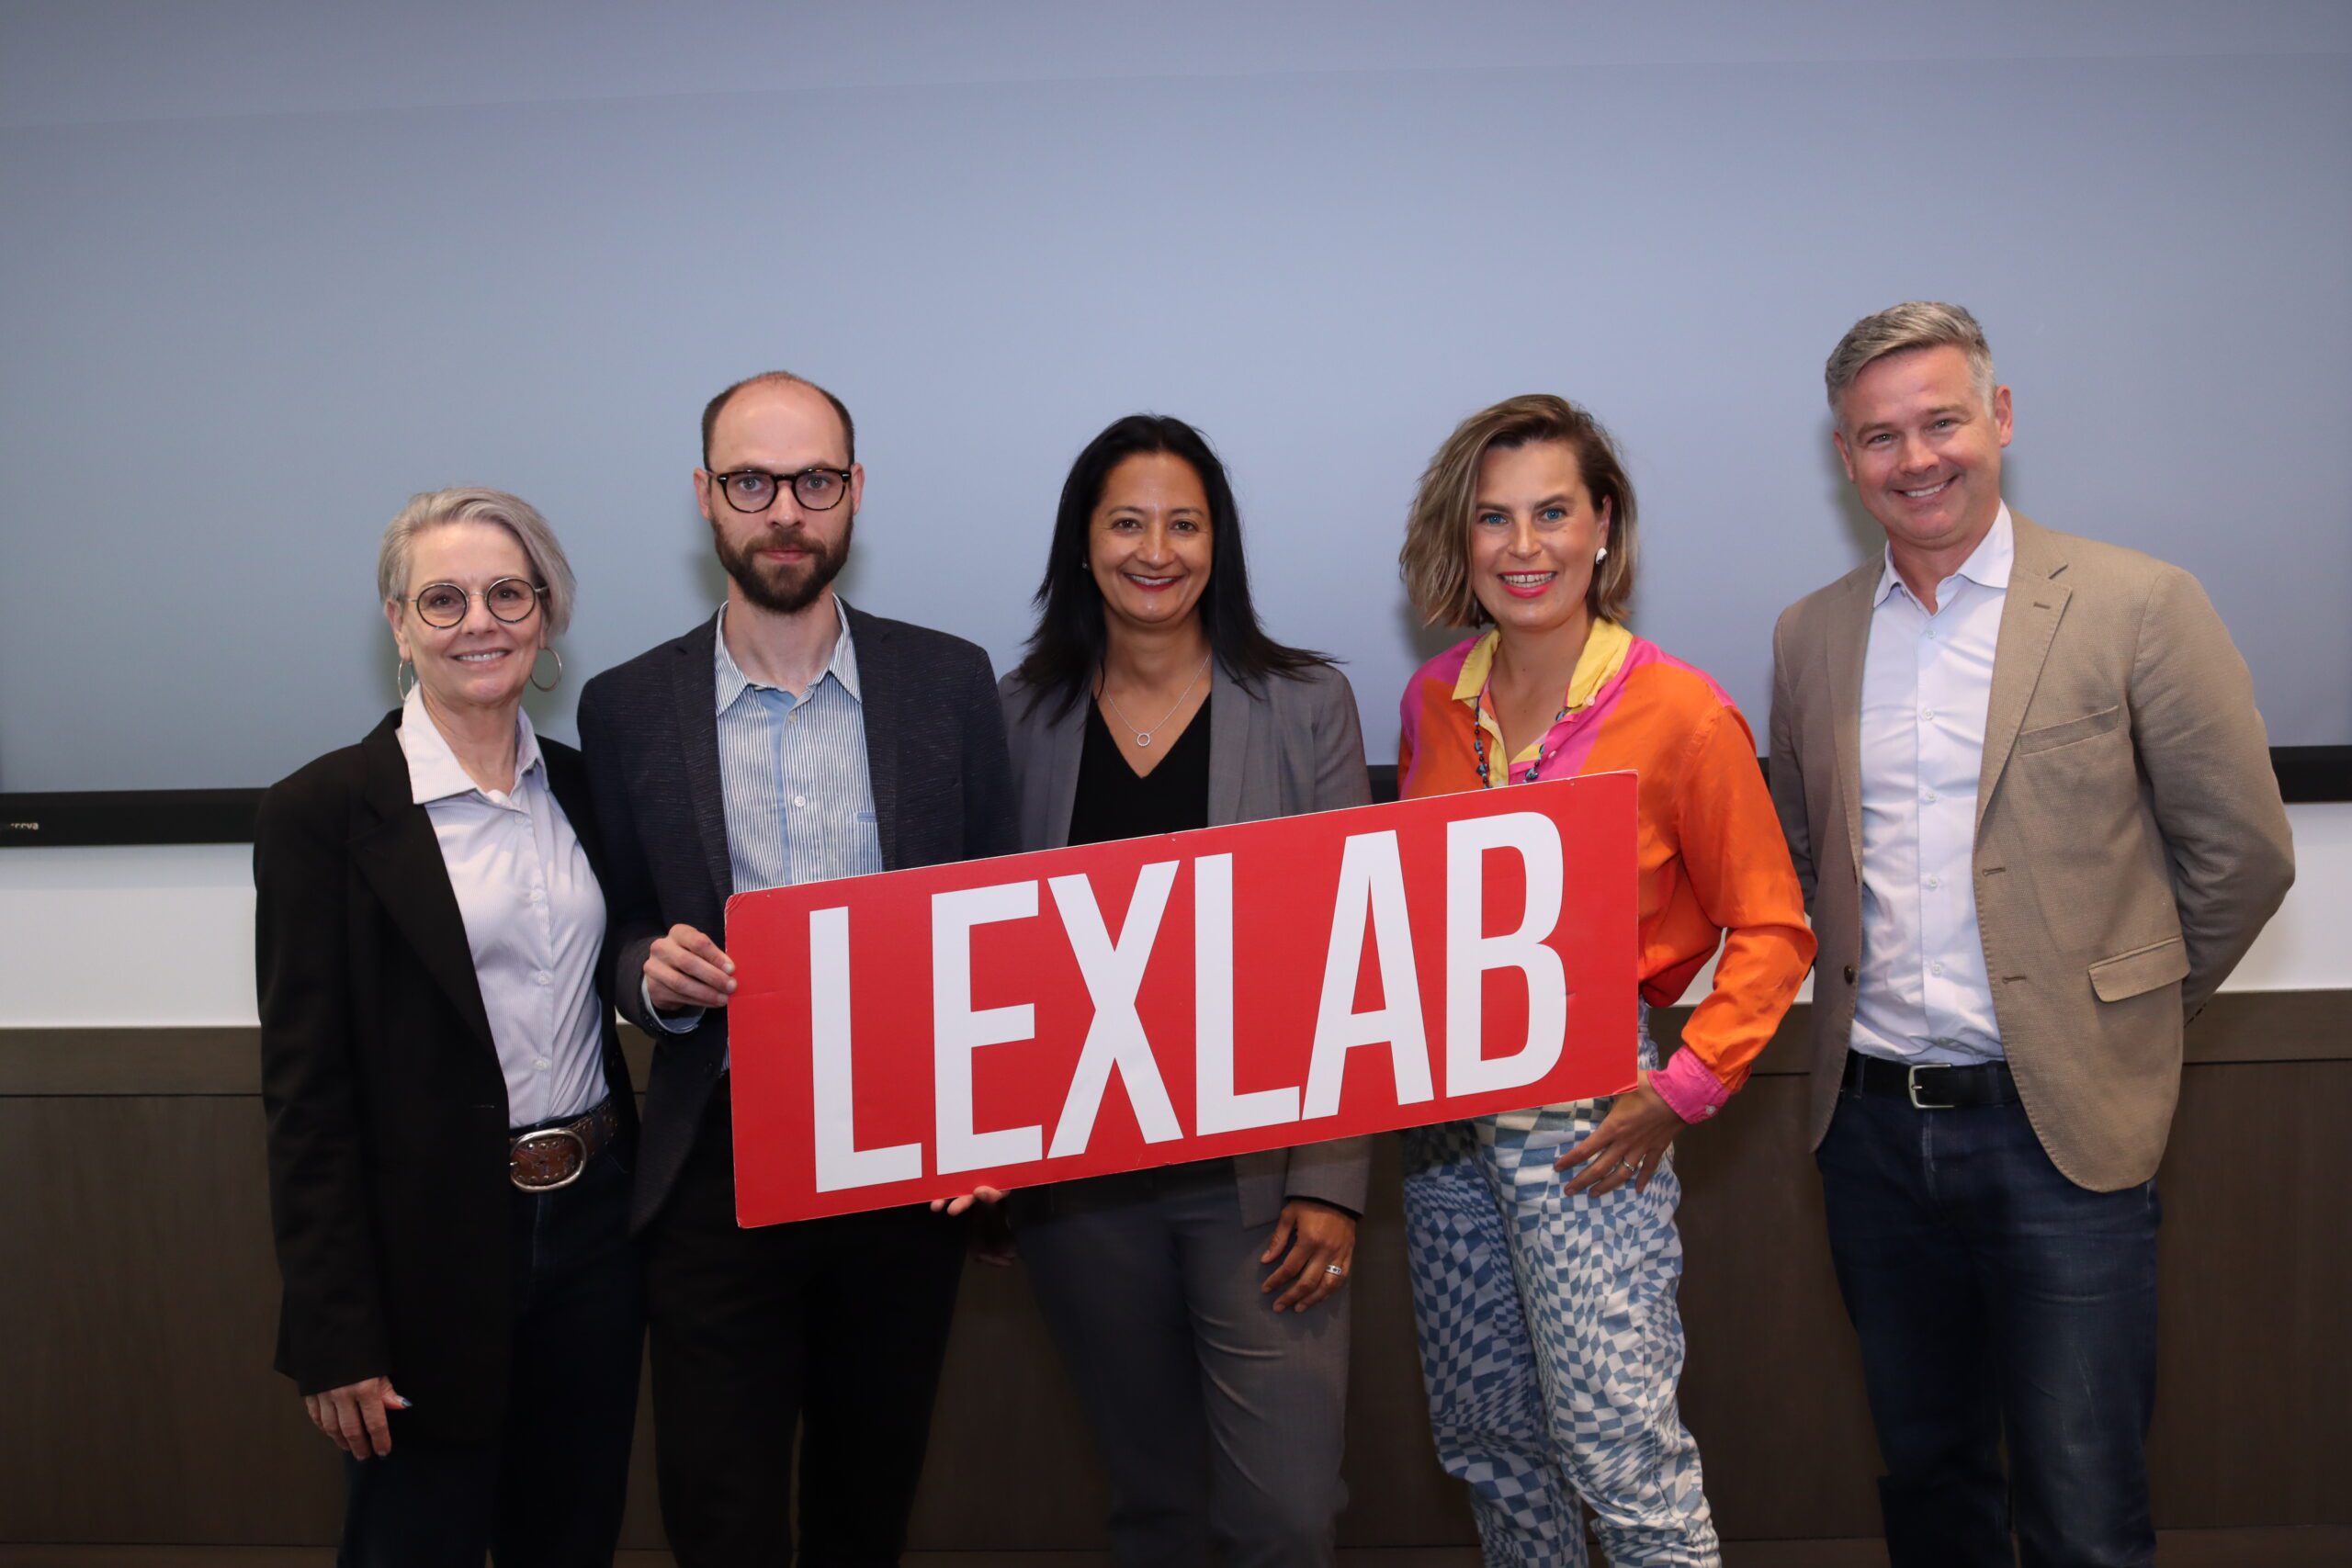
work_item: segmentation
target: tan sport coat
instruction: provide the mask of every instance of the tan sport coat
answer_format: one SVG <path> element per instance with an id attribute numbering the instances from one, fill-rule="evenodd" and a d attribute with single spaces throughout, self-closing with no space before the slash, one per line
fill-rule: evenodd
<path id="1" fill-rule="evenodd" d="M 2177 1095 L 2184 1021 L 2207 1002 L 2280 903 L 2293 875 L 2290 836 L 2247 670 L 2207 596 L 2188 572 L 2129 549 L 2043 529 L 2013 511 L 2015 558 L 1997 637 L 1978 795 L 1973 880 L 1996 1017 L 2025 1111 L 2054 1165 L 2078 1186 L 2108 1191 L 2148 1180 L 2161 1159 Z M 1819 942 L 1813 1006 L 1812 1140 L 1816 1146 L 1830 1124 L 1853 1017 L 1861 939 L 1860 702 L 1869 624 L 1884 558 L 1879 556 L 1783 612 L 1775 629 L 1770 783 Z"/>

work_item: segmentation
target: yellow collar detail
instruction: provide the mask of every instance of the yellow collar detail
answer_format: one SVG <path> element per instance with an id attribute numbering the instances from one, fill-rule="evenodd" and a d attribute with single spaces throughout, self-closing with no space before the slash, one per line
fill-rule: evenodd
<path id="1" fill-rule="evenodd" d="M 1565 705 L 1570 713 L 1587 707 L 1604 685 L 1620 671 L 1632 648 L 1632 634 L 1615 622 L 1596 617 L 1572 675 Z M 1478 703 L 1487 685 L 1498 641 L 1498 631 L 1491 626 L 1472 648 L 1460 671 L 1453 694 L 1455 701 L 1476 705 L 1478 725 L 1500 746 L 1504 741 L 1490 705 Z M 1533 761 L 1544 742 L 1541 737 L 1511 759 L 1513 766 Z"/>

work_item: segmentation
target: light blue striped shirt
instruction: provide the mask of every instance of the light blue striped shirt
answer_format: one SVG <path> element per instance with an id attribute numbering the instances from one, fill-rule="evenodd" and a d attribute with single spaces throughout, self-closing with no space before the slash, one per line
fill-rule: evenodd
<path id="1" fill-rule="evenodd" d="M 871 790 L 858 672 L 845 606 L 838 613 L 839 631 L 826 669 L 799 694 L 753 681 L 741 670 L 726 647 L 723 605 L 714 643 L 715 691 L 718 747 L 733 891 L 738 893 L 876 873 L 883 868 Z"/>
<path id="2" fill-rule="evenodd" d="M 722 604 L 714 637 L 714 688 L 721 780 L 733 891 L 739 893 L 876 873 L 883 867 L 870 781 L 858 671 L 846 607 L 836 601 L 839 632 L 827 668 L 799 694 L 754 681 L 739 667 L 727 648 Z M 673 1033 L 690 1031 L 701 1017 L 700 1009 L 654 1016 Z"/>

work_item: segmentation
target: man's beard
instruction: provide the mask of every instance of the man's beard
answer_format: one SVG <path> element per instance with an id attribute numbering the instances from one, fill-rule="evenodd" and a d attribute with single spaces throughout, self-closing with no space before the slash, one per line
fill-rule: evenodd
<path id="1" fill-rule="evenodd" d="M 751 602 L 772 612 L 791 615 L 807 608 L 826 590 L 845 564 L 854 521 L 852 513 L 838 546 L 831 547 L 803 526 L 786 531 L 770 528 L 736 549 L 715 521 L 712 525 L 717 554 L 723 567 Z M 764 567 L 756 558 L 757 550 L 784 543 L 808 551 L 809 558 L 796 566 Z"/>

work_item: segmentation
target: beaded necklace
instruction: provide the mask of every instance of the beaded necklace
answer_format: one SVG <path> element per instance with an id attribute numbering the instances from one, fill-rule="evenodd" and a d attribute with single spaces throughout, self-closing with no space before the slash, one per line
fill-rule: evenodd
<path id="1" fill-rule="evenodd" d="M 1485 692 L 1483 685 L 1474 701 L 1473 728 L 1472 736 L 1476 762 L 1476 770 L 1482 787 L 1492 787 L 1482 720 Z M 1521 777 L 1523 783 L 1536 783 L 1543 765 L 1550 756 L 1539 743 L 1536 756 Z M 1546 727 L 1546 734 L 1566 717 L 1571 709 L 1565 700 L 1551 725 Z"/>

